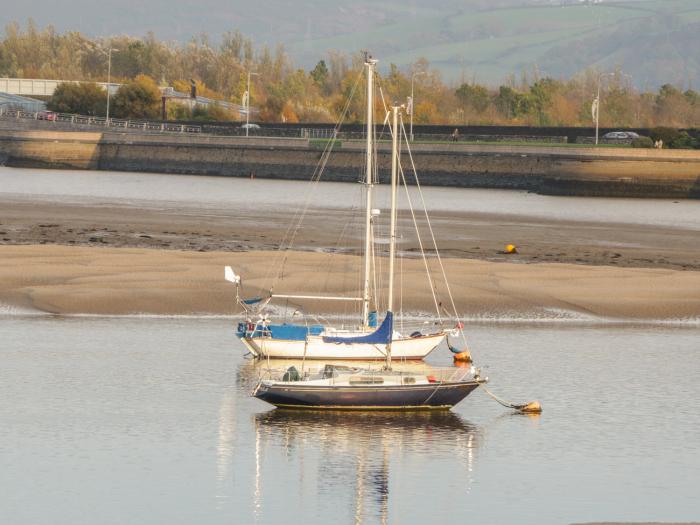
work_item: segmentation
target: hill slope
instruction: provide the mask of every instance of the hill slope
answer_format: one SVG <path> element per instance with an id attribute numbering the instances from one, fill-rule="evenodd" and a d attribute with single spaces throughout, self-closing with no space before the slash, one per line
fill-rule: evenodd
<path id="1" fill-rule="evenodd" d="M 32 16 L 39 25 L 54 24 L 58 30 L 78 30 L 94 36 L 117 34 L 143 35 L 152 30 L 157 37 L 185 41 L 193 35 L 208 33 L 214 42 L 225 31 L 239 30 L 261 44 L 274 45 L 281 42 L 299 65 L 311 68 L 329 49 L 350 53 L 367 48 L 380 57 L 384 66 L 391 62 L 403 67 L 424 56 L 450 80 L 472 79 L 493 84 L 501 82 L 508 76 L 537 68 L 541 73 L 555 77 L 568 76 L 591 66 L 607 69 L 618 67 L 632 75 L 637 86 L 652 88 L 666 82 L 700 85 L 700 2 L 696 0 L 642 0 L 612 1 L 594 5 L 570 4 L 570 0 L 436 0 L 430 1 L 309 0 L 304 2 L 273 0 L 251 3 L 240 0 L 202 0 L 195 2 L 180 0 L 104 0 L 98 4 L 87 0 L 72 0 L 70 10 L 50 0 L 28 0 L 11 3 L 3 9 L 3 19 L 23 21 Z"/>

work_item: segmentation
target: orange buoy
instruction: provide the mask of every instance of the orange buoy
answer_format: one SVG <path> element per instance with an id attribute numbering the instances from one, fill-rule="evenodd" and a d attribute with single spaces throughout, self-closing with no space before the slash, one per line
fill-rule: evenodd
<path id="1" fill-rule="evenodd" d="M 533 401 L 519 408 L 520 412 L 528 414 L 537 414 L 542 413 L 542 408 L 541 404 L 537 401 Z"/>
<path id="2" fill-rule="evenodd" d="M 508 244 L 505 248 L 505 253 L 508 254 L 517 254 L 518 252 L 516 246 L 512 244 Z"/>
<path id="3" fill-rule="evenodd" d="M 453 358 L 455 362 L 464 362 L 471 363 L 472 359 L 470 354 L 468 350 L 466 350 L 454 355 Z"/>

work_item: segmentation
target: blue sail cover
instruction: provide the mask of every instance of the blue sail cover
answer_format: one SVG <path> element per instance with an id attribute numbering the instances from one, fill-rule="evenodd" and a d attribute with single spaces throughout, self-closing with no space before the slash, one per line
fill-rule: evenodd
<path id="1" fill-rule="evenodd" d="M 324 336 L 323 341 L 327 343 L 332 343 L 355 344 L 359 343 L 366 344 L 388 344 L 391 340 L 393 329 L 393 313 L 389 310 L 381 325 L 376 331 L 366 335 L 353 337 L 338 337 Z"/>
<path id="2" fill-rule="evenodd" d="M 309 326 L 303 325 L 284 324 L 278 325 L 269 325 L 264 328 L 261 324 L 256 323 L 255 325 L 244 322 L 238 322 L 237 333 L 239 338 L 248 337 L 254 338 L 269 337 L 272 339 L 300 341 L 304 341 L 308 335 L 320 335 L 325 328 L 321 325 L 313 325 Z"/>
<path id="3" fill-rule="evenodd" d="M 269 325 L 270 334 L 272 339 L 293 340 L 305 341 L 308 335 L 320 335 L 324 329 L 322 325 L 311 325 L 311 326 L 287 324 L 286 323 L 281 325 Z"/>

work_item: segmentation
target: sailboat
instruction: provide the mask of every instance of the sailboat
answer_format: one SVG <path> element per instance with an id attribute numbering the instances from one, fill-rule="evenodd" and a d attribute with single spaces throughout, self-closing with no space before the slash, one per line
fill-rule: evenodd
<path id="1" fill-rule="evenodd" d="M 376 308 L 378 301 L 372 292 L 375 245 L 374 232 L 379 210 L 375 209 L 373 191 L 377 181 L 374 111 L 375 71 L 377 60 L 365 56 L 367 84 L 366 168 L 363 181 L 365 187 L 364 218 L 364 251 L 362 291 L 357 297 L 279 293 L 271 289 L 265 295 L 246 299 L 241 296 L 241 278 L 229 265 L 225 269 L 225 279 L 236 285 L 236 302 L 243 310 L 244 318 L 237 326 L 237 335 L 251 355 L 262 358 L 324 360 L 385 360 L 390 352 L 396 360 L 422 360 L 442 343 L 448 335 L 459 335 L 462 327 L 461 322 L 449 327 L 442 321 L 405 334 L 398 331 L 393 312 L 394 281 L 396 249 L 397 195 L 399 172 L 398 140 L 401 132 L 398 122 L 401 107 L 395 106 L 392 110 L 392 174 L 388 292 L 389 304 L 382 322 L 378 323 Z M 349 329 L 334 327 L 328 323 L 300 324 L 273 321 L 269 305 L 276 300 L 289 301 L 339 301 L 355 303 L 361 311 L 359 322 Z M 435 245 L 435 252 L 444 274 L 444 269 Z M 456 310 L 450 294 L 455 317 Z"/>
<path id="2" fill-rule="evenodd" d="M 331 334 L 323 330 L 317 334 L 302 331 L 303 343 L 297 346 L 302 352 L 303 363 L 313 353 L 313 357 L 335 355 L 336 349 L 352 356 L 361 356 L 373 348 L 384 357 L 384 367 L 376 370 L 328 364 L 315 373 L 308 371 L 300 373 L 293 367 L 288 368 L 281 377 L 260 380 L 253 392 L 254 396 L 279 408 L 346 410 L 403 410 L 450 409 L 486 381 L 474 367 L 450 369 L 444 374 L 404 372 L 392 370 L 392 357 L 396 357 L 395 351 L 400 348 L 405 356 L 412 339 L 422 340 L 422 345 L 416 345 L 413 355 L 424 356 L 446 336 L 444 332 L 428 336 L 419 335 L 413 338 L 404 338 L 394 330 L 394 286 L 397 228 L 397 194 L 399 174 L 399 115 L 402 108 L 394 104 L 391 108 L 392 151 L 391 168 L 391 210 L 390 214 L 387 310 L 381 325 L 372 332 L 347 335 Z M 273 349 L 285 348 L 285 340 L 275 339 L 273 325 L 256 323 L 253 327 L 244 326 L 243 340 L 253 350 L 273 358 Z M 368 58 L 366 62 L 368 70 L 368 120 L 371 120 L 371 101 L 372 73 L 376 61 Z M 234 282 L 241 282 L 232 269 L 226 269 L 227 277 Z M 364 311 L 366 322 L 368 301 L 363 297 Z M 369 281 L 369 269 L 365 266 L 365 280 Z M 286 327 L 291 332 L 299 327 Z M 368 196 L 368 209 L 372 202 Z"/>

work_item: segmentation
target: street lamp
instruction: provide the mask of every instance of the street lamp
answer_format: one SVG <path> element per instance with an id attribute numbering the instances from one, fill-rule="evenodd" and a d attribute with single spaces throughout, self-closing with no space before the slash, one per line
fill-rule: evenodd
<path id="1" fill-rule="evenodd" d="M 114 51 L 118 52 L 119 50 L 114 48 L 110 47 L 107 53 L 108 57 L 108 67 L 107 92 L 106 120 L 105 125 L 109 127 L 110 100 L 111 75 L 111 60 L 112 52 Z"/>
<path id="2" fill-rule="evenodd" d="M 411 78 L 411 98 L 410 105 L 411 109 L 410 114 L 410 130 L 409 132 L 410 140 L 412 143 L 414 139 L 413 130 L 413 116 L 415 108 L 414 95 L 414 80 L 417 75 L 424 75 L 427 73 L 424 71 L 413 71 Z"/>
<path id="3" fill-rule="evenodd" d="M 600 101 L 601 91 L 601 87 L 602 79 L 609 76 L 615 76 L 619 74 L 624 77 L 630 78 L 630 82 L 632 78 L 629 74 L 614 72 L 604 73 L 598 76 L 597 89 L 597 94 L 596 98 L 593 103 L 593 111 L 595 119 L 596 125 L 596 132 L 595 145 L 599 145 L 599 118 L 601 102 Z"/>
<path id="4" fill-rule="evenodd" d="M 245 95 L 246 117 L 246 123 L 245 127 L 246 131 L 246 137 L 250 136 L 249 135 L 249 127 L 250 105 L 250 89 L 251 75 L 259 75 L 259 73 L 248 71 L 247 78 L 247 90 Z"/>

